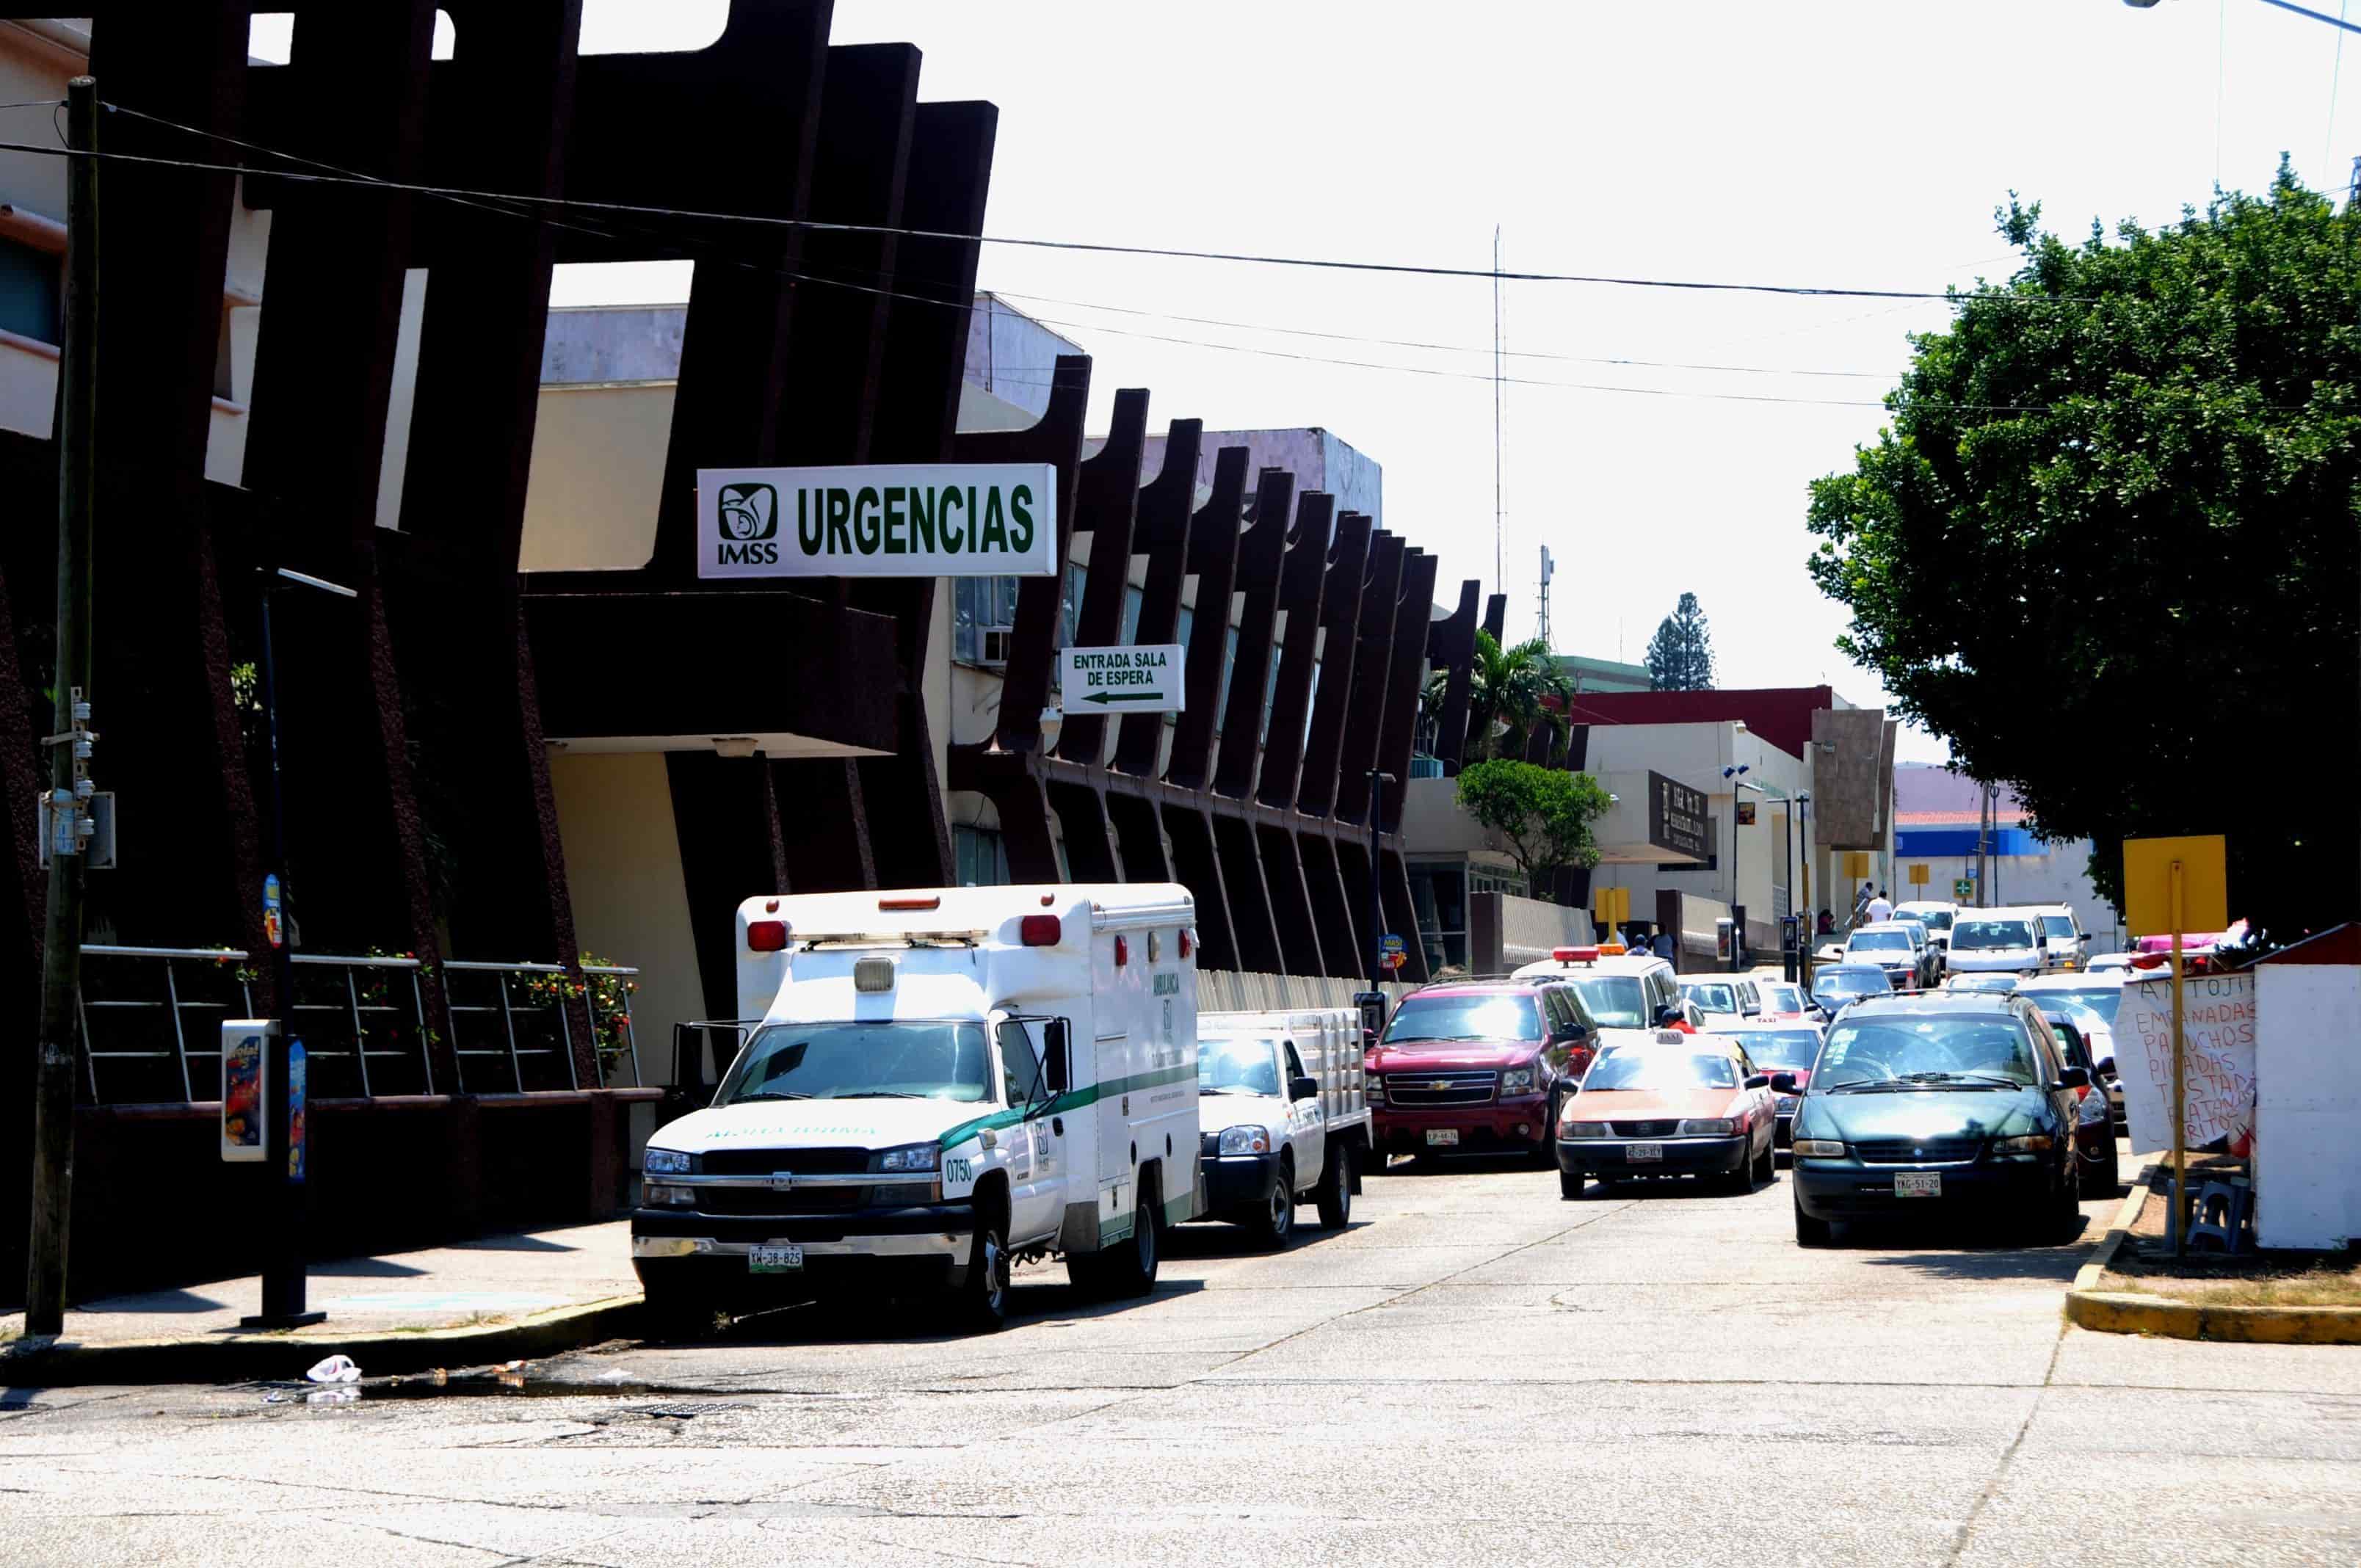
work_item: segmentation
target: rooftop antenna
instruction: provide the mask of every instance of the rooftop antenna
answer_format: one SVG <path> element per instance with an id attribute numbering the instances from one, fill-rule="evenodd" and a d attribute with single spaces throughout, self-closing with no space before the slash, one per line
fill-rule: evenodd
<path id="1" fill-rule="evenodd" d="M 1554 573 L 1554 563 L 1549 547 L 1543 543 L 1540 548 L 1540 561 L 1537 637 L 1546 652 L 1554 652 L 1551 624 L 1550 586 Z"/>
<path id="2" fill-rule="evenodd" d="M 1495 442 L 1495 535 L 1496 552 L 1494 593 L 1504 593 L 1501 464 L 1502 367 L 1501 314 L 1502 311 L 1500 229 L 1496 224 L 1493 251 L 1494 359 L 1493 369 Z"/>

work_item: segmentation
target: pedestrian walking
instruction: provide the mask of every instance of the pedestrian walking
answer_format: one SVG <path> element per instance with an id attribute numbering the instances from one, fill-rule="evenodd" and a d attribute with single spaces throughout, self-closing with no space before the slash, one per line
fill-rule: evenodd
<path id="1" fill-rule="evenodd" d="M 1881 888 L 1870 902 L 1867 910 L 1868 919 L 1872 923 L 1891 920 L 1894 913 L 1894 905 L 1884 889 Z"/>

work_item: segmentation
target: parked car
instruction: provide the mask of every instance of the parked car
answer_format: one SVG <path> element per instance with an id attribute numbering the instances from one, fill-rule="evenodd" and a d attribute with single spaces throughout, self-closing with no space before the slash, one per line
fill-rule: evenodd
<path id="1" fill-rule="evenodd" d="M 2051 967 L 2063 970 L 2081 969 L 2091 938 L 2081 927 L 2072 906 L 2067 903 L 2029 906 L 2029 911 L 2039 918 Z"/>
<path id="2" fill-rule="evenodd" d="M 1682 993 L 1708 1016 L 1708 1024 L 1715 1016 L 1756 1017 L 1763 1010 L 1758 988 L 1751 976 L 1741 974 L 1706 974 L 1679 975 L 1676 979 Z"/>
<path id="3" fill-rule="evenodd" d="M 1797 1091 L 1774 1096 L 1775 1125 L 1774 1148 L 1784 1151 L 1790 1146 L 1792 1119 L 1800 1091 L 1808 1085 L 1809 1075 L 1824 1036 L 1823 1029 L 1809 1024 L 1772 1026 L 1749 1025 L 1714 1031 L 1741 1043 L 1757 1071 L 1792 1073 Z"/>
<path id="4" fill-rule="evenodd" d="M 2082 1068 L 2091 1080 L 2077 1091 L 2076 1149 L 2081 1162 L 2081 1183 L 2083 1193 L 2114 1198 L 2121 1188 L 2114 1121 L 2085 1036 L 2072 1014 L 2063 1007 L 2044 1006 L 2041 1016 L 2059 1044 L 2061 1058 L 2068 1066 Z"/>
<path id="5" fill-rule="evenodd" d="M 1432 1157 L 1445 1150 L 1521 1151 L 1546 1157 L 1556 1107 L 1576 1082 L 1568 1067 L 1576 1047 L 1595 1048 L 1568 988 L 1546 980 L 1445 982 L 1428 985 L 1401 998 L 1367 1061 L 1367 1093 L 1377 1149 Z"/>
<path id="6" fill-rule="evenodd" d="M 1844 1006 L 1862 997 L 1891 994 L 1894 989 L 1886 970 L 1879 965 L 1841 963 L 1816 968 L 1812 981 L 1812 998 L 1824 1013 L 1832 1017 Z"/>
<path id="7" fill-rule="evenodd" d="M 2102 1085 L 2116 1125 L 2126 1125 L 2119 1064 L 2113 1032 L 2125 981 L 2135 971 L 2127 969 L 2059 973 L 2020 981 L 2017 988 L 2044 1006 L 2061 1005 L 2072 1016 L 2089 1048 L 2095 1082 Z"/>
<path id="8" fill-rule="evenodd" d="M 1848 964 L 1873 964 L 1884 970 L 1896 991 L 1925 989 L 1935 982 L 1934 957 L 1923 927 L 1912 922 L 1888 921 L 1868 924 L 1855 929 L 1847 939 L 1844 960 Z"/>
<path id="9" fill-rule="evenodd" d="M 1895 905 L 1894 919 L 1917 919 L 1927 929 L 1929 940 L 1940 952 L 1947 955 L 1951 929 L 1961 908 L 1957 903 L 1936 901 L 1911 901 Z"/>
<path id="10" fill-rule="evenodd" d="M 2054 968 L 2039 916 L 2026 909 L 1965 909 L 1953 925 L 1948 966 L 1952 974 L 2001 972 L 2029 976 Z"/>
<path id="11" fill-rule="evenodd" d="M 1786 1072 L 1771 1076 L 1773 1092 L 1802 1092 L 1793 1124 L 1795 1230 L 1799 1245 L 1826 1245 L 1837 1223 L 1865 1219 L 1910 1219 L 1965 1211 L 2013 1215 L 2061 1240 L 2080 1224 L 2079 1090 L 2087 1084 L 2087 1069 L 2064 1063 L 2056 1039 L 2030 999 L 1946 992 L 1866 1000 L 1850 1008 L 1831 1026 L 1806 1086 Z"/>
<path id="12" fill-rule="evenodd" d="M 1756 1071 L 1742 1043 L 1727 1035 L 1703 1034 L 1676 1042 L 1620 1047 L 1595 1061 L 1578 1093 L 1559 1113 L 1556 1145 L 1562 1199 L 1577 1198 L 1588 1177 L 1606 1184 L 1627 1179 L 1694 1175 L 1736 1191 L 1752 1191 L 1754 1182 L 1774 1180 L 1775 1107 L 1767 1077 Z"/>
<path id="13" fill-rule="evenodd" d="M 1367 1157 L 1370 1119 L 1364 1101 L 1359 1018 L 1356 1009 L 1303 1009 L 1266 1012 L 1202 1013 L 1199 1016 L 1200 1168 L 1209 1212 L 1203 1215 L 1245 1226 L 1266 1246 L 1282 1246 L 1293 1231 L 1297 1205 L 1315 1202 L 1323 1227 L 1338 1230 L 1347 1223 L 1357 1174 Z"/>

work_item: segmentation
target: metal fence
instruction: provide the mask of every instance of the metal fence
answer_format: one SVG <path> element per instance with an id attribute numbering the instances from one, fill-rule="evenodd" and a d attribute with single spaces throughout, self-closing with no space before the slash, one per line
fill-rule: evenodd
<path id="1" fill-rule="evenodd" d="M 154 948 L 86 944 L 82 1017 L 87 1083 L 93 1103 L 212 1100 L 219 1091 L 220 1025 L 255 1015 L 248 953 L 243 949 Z M 306 1047 L 313 1093 L 324 1097 L 438 1092 L 432 1060 L 434 1039 L 417 958 L 298 952 L 291 1014 Z M 528 1074 L 527 1058 L 557 1056 L 564 1061 L 564 1088 L 580 1088 L 564 1002 L 568 988 L 578 983 L 592 1020 L 603 1088 L 629 1059 L 634 1088 L 644 1083 L 629 1008 L 602 1004 L 598 980 L 631 981 L 640 971 L 629 966 L 585 965 L 572 972 L 554 964 L 449 960 L 443 967 L 461 1093 L 486 1091 L 468 1083 L 468 1059 L 501 1058 L 509 1090 L 559 1087 L 554 1071 Z"/>

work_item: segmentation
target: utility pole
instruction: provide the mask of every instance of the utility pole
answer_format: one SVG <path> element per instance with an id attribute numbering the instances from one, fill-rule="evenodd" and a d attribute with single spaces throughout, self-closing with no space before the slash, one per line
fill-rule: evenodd
<path id="1" fill-rule="evenodd" d="M 1381 985 L 1386 976 L 1383 940 L 1386 924 L 1382 907 L 1380 854 L 1383 793 L 1385 785 L 1396 782 L 1393 774 L 1371 768 L 1368 773 L 1370 790 L 1369 894 L 1373 948 L 1371 968 L 1374 990 Z"/>
<path id="2" fill-rule="evenodd" d="M 93 79 L 74 77 L 68 88 L 68 248 L 65 273 L 56 434 L 60 463 L 53 731 L 50 736 L 49 868 L 42 959 L 42 1007 L 37 1051 L 26 1332 L 31 1337 L 60 1334 L 66 1299 L 73 1153 L 74 1076 L 78 1057 L 88 820 L 93 617 L 93 550 L 96 472 L 97 98 Z"/>

